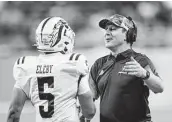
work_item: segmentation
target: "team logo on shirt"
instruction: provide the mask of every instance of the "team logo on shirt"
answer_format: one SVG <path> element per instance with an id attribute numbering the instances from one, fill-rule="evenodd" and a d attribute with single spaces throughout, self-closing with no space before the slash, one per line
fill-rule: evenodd
<path id="1" fill-rule="evenodd" d="M 99 76 L 104 74 L 104 71 L 102 69 L 101 72 L 100 71 Z"/>

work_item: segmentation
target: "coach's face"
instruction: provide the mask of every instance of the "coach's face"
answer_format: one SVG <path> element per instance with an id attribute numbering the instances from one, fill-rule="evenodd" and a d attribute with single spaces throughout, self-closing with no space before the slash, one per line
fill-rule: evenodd
<path id="1" fill-rule="evenodd" d="M 107 25 L 105 29 L 106 30 L 105 33 L 105 47 L 110 49 L 112 48 L 116 48 L 120 46 L 124 43 L 127 43 L 123 40 L 126 38 L 126 33 L 123 28 L 121 28 L 115 25 Z"/>

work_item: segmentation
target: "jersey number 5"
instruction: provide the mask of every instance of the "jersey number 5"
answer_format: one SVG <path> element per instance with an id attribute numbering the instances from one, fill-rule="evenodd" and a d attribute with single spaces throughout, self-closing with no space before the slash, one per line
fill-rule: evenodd
<path id="1" fill-rule="evenodd" d="M 54 95 L 53 95 L 50 93 L 44 93 L 44 84 L 47 83 L 49 88 L 54 88 L 54 77 L 50 76 L 51 77 L 39 77 L 37 78 L 38 84 L 39 96 L 40 100 L 47 100 L 48 102 L 48 111 L 46 111 L 44 110 L 44 106 L 39 106 L 39 108 L 40 114 L 42 118 L 51 118 L 54 113 Z"/>

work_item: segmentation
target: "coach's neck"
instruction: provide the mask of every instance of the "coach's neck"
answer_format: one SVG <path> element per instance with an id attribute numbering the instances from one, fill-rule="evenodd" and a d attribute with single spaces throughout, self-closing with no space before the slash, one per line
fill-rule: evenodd
<path id="1" fill-rule="evenodd" d="M 114 55 L 116 57 L 118 54 L 123 52 L 129 49 L 131 49 L 129 44 L 125 43 L 124 44 L 112 47 L 113 48 L 109 48 L 107 49 L 111 50 L 112 55 Z"/>

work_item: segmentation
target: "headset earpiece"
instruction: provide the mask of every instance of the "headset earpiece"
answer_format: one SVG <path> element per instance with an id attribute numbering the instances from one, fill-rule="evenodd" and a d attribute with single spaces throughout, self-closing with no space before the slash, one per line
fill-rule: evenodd
<path id="1" fill-rule="evenodd" d="M 125 17 L 133 23 L 133 28 L 129 28 L 126 34 L 126 41 L 132 45 L 134 41 L 135 42 L 136 41 L 137 33 L 137 26 L 136 28 L 135 24 L 130 16 L 127 16 L 129 17 Z"/>

